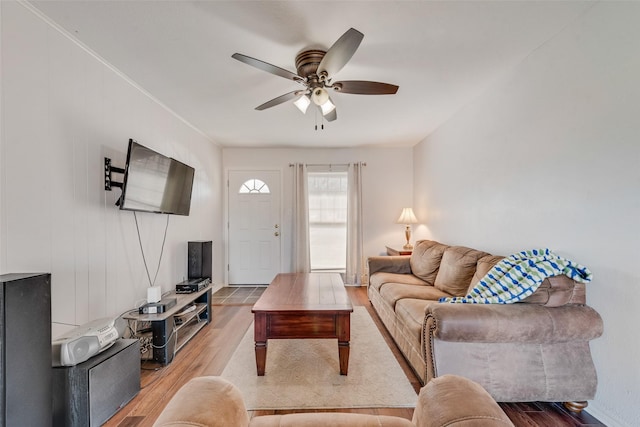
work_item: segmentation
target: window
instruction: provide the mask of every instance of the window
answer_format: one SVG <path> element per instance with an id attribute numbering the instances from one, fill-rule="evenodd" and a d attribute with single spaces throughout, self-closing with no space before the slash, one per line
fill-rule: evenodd
<path id="1" fill-rule="evenodd" d="M 269 194 L 270 192 L 268 185 L 262 181 L 258 179 L 249 179 L 242 184 L 239 191 L 240 194 L 245 194 L 249 193 L 252 194 Z"/>
<path id="2" fill-rule="evenodd" d="M 308 174 L 309 220 L 310 258 L 312 271 L 327 270 L 344 272 L 346 265 L 346 244 L 347 204 L 347 185 L 348 179 L 347 172 L 310 172 Z"/>

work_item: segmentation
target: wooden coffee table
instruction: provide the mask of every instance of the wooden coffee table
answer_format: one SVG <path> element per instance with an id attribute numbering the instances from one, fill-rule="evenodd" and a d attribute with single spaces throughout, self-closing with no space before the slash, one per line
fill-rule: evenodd
<path id="1" fill-rule="evenodd" d="M 350 314 L 354 311 L 339 273 L 288 273 L 277 275 L 253 307 L 254 319 L 255 350 L 257 374 L 262 377 L 265 372 L 267 345 L 268 339 L 292 339 L 337 338 L 340 370 L 340 375 L 347 375 L 348 369 L 350 333 Z"/>

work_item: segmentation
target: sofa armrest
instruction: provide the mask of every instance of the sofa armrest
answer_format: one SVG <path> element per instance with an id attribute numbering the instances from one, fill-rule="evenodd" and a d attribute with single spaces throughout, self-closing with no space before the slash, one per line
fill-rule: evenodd
<path id="1" fill-rule="evenodd" d="M 241 393 L 233 384 L 219 377 L 207 376 L 192 378 L 172 397 L 153 426 L 157 427 L 172 426 L 205 426 L 210 427 L 249 426 L 249 417 Z"/>
<path id="2" fill-rule="evenodd" d="M 385 272 L 403 274 L 411 274 L 410 257 L 408 256 L 374 256 L 368 258 L 369 276 L 370 276 L 377 272 Z"/>
<path id="3" fill-rule="evenodd" d="M 418 427 L 468 426 L 479 425 L 486 427 L 498 427 L 513 426 L 513 424 L 504 412 L 490 395 L 479 384 L 461 376 L 451 375 L 445 375 L 433 379 L 421 389 L 413 417 L 413 423 Z"/>
<path id="4" fill-rule="evenodd" d="M 599 314 L 592 307 L 581 305 L 569 305 L 558 307 L 549 307 L 532 304 L 470 304 L 440 303 L 428 305 L 425 310 L 427 331 L 436 338 L 443 341 L 458 342 L 494 343 L 507 342 L 538 343 L 554 343 L 574 341 L 588 341 L 603 335 L 603 323 Z"/>

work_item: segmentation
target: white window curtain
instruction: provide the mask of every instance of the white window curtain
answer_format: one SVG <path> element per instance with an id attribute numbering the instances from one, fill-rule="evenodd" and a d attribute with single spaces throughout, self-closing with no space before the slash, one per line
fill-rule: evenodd
<path id="1" fill-rule="evenodd" d="M 362 181 L 362 168 L 365 163 L 354 163 L 349 165 L 348 170 L 348 189 L 347 212 L 347 255 L 346 264 L 345 283 L 353 285 L 361 285 L 364 271 L 363 248 L 363 236 Z"/>
<path id="2" fill-rule="evenodd" d="M 293 246 L 292 254 L 293 262 L 293 272 L 306 273 L 310 272 L 310 256 L 308 206 L 307 177 L 307 165 L 297 163 L 292 165 L 294 170 L 293 177 Z"/>

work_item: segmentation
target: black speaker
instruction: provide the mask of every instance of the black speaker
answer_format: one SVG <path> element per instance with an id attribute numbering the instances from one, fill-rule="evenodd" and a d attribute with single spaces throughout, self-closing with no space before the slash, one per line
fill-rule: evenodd
<path id="1" fill-rule="evenodd" d="M 212 241 L 190 241 L 188 244 L 188 279 L 192 279 L 207 278 L 212 279 Z"/>
<path id="2" fill-rule="evenodd" d="M 51 339 L 51 274 L 7 274 L 0 277 L 0 426 L 52 426 L 52 366 Z"/>
<path id="3" fill-rule="evenodd" d="M 138 340 L 130 339 L 118 339 L 111 347 L 82 363 L 68 367 L 56 367 L 52 369 L 54 393 L 53 398 L 53 427 L 90 427 L 102 425 L 137 395 L 140 389 L 140 349 Z M 87 347 L 80 343 L 79 347 Z"/>

